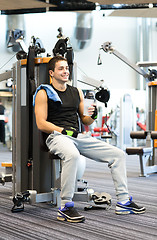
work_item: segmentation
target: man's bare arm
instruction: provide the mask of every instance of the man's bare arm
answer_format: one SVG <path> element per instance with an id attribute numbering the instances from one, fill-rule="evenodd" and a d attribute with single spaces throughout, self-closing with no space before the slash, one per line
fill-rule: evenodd
<path id="1" fill-rule="evenodd" d="M 86 116 L 82 113 L 84 113 L 84 98 L 82 90 L 78 89 L 80 97 L 79 111 L 79 115 L 83 124 L 87 125 L 91 125 L 94 121 L 90 116 Z M 90 108 L 89 106 L 90 114 L 92 115 L 95 108 L 91 106 Z"/>
<path id="2" fill-rule="evenodd" d="M 45 90 L 39 90 L 36 96 L 35 103 L 35 112 L 36 122 L 38 129 L 49 134 L 53 132 L 54 131 L 62 132 L 63 128 L 57 126 L 52 123 L 47 121 L 47 114 L 48 108 L 47 99 L 47 95 L 45 91 Z"/>

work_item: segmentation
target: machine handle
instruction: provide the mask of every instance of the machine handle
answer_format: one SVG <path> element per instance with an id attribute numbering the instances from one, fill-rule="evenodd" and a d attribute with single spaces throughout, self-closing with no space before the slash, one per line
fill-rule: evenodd
<path id="1" fill-rule="evenodd" d="M 151 138 L 153 139 L 157 139 L 157 131 L 151 131 Z"/>
<path id="2" fill-rule="evenodd" d="M 147 132 L 145 131 L 134 131 L 136 132 L 132 131 L 130 134 L 130 137 L 133 139 L 146 139 L 147 135 Z"/>

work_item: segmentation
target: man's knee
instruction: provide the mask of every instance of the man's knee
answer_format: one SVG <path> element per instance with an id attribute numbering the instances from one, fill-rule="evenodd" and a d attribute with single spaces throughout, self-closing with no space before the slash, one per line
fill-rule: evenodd
<path id="1" fill-rule="evenodd" d="M 125 162 L 125 152 L 122 150 L 116 147 L 115 146 L 113 153 L 111 163 L 110 161 L 108 166 L 110 167 L 114 165 L 116 166 L 118 163 L 118 165 L 123 162 Z"/>
<path id="2" fill-rule="evenodd" d="M 122 150 L 116 147 L 115 146 L 113 152 L 113 156 L 114 156 L 120 159 L 125 159 L 125 152 Z"/>
<path id="3" fill-rule="evenodd" d="M 118 148 L 119 152 L 119 158 L 125 160 L 125 152 L 123 150 L 119 149 Z"/>
<path id="4" fill-rule="evenodd" d="M 64 161 L 68 161 L 72 160 L 74 163 L 74 161 L 77 162 L 80 157 L 80 154 L 78 150 L 76 149 L 71 150 L 73 149 L 69 150 L 71 151 L 66 151 L 62 152 L 61 157 Z"/>

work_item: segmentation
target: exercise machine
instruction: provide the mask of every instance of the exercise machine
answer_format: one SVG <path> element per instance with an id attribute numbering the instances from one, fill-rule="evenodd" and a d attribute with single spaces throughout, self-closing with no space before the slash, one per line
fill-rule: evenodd
<path id="1" fill-rule="evenodd" d="M 60 182 L 61 162 L 59 158 L 49 152 L 45 145 L 45 141 L 44 134 L 37 129 L 34 112 L 32 106 L 33 102 L 32 100 L 35 90 L 39 85 L 49 83 L 48 63 L 51 58 L 50 56 L 42 58 L 37 56 L 39 52 L 33 52 L 37 49 L 30 46 L 27 59 L 19 59 L 13 66 L 12 73 L 13 71 L 13 148 L 13 201 L 14 205 L 11 212 L 16 212 L 24 210 L 24 203 L 28 202 L 32 204 L 40 202 L 51 202 L 55 206 L 60 206 Z M 109 194 L 101 193 L 103 194 L 96 195 L 93 190 L 87 187 L 87 182 L 79 178 L 78 180 L 82 183 L 84 187 L 80 189 L 77 181 L 73 200 L 86 202 L 93 201 L 97 204 L 104 204 L 111 205 L 111 198 Z M 67 47 L 67 43 L 68 39 L 60 38 L 52 51 L 54 55 L 66 55 L 68 62 L 71 66 L 71 74 L 73 66 L 72 62 L 73 58 L 72 49 Z"/>
<path id="2" fill-rule="evenodd" d="M 119 52 L 113 47 L 111 42 L 106 42 L 101 46 L 100 50 L 102 49 L 104 52 L 112 54 L 119 58 L 121 60 L 145 78 L 147 82 L 148 86 L 148 105 L 147 114 L 146 127 L 146 131 L 142 132 L 133 132 L 130 134 L 131 138 L 136 139 L 146 139 L 146 146 L 144 147 L 130 147 L 126 148 L 126 150 L 127 154 L 132 155 L 139 155 L 140 161 L 140 166 L 141 172 L 140 176 L 149 176 L 149 174 L 157 172 L 157 162 L 156 157 L 157 139 L 156 141 L 157 133 L 157 100 L 156 102 L 157 96 L 157 81 L 154 80 L 157 79 L 157 72 L 155 69 L 149 70 L 148 74 L 147 72 L 146 72 L 142 69 L 139 67 L 144 67 L 157 66 L 157 63 L 153 62 L 153 63 L 149 62 L 134 64 L 129 61 L 126 57 Z"/>
<path id="3" fill-rule="evenodd" d="M 12 136 L 13 140 L 12 151 L 12 172 L 13 190 L 12 192 L 14 205 L 12 209 L 12 212 L 24 211 L 24 203 L 52 202 L 54 206 L 60 206 L 60 182 L 61 162 L 59 158 L 51 153 L 43 146 L 44 138 L 43 134 L 37 129 L 33 107 L 33 96 L 35 91 L 38 86 L 44 83 L 49 83 L 48 68 L 48 63 L 51 58 L 50 56 L 42 58 L 42 57 L 37 56 L 44 51 L 39 41 L 33 37 L 32 42 L 27 52 L 18 53 L 17 56 L 18 61 L 14 63 L 12 69 L 7 73 L 3 74 L 3 79 L 12 78 L 13 82 L 13 115 L 12 126 L 13 132 Z M 80 176 L 78 180 L 84 185 L 79 189 L 78 184 L 76 180 L 76 189 L 73 200 L 86 202 L 91 201 L 95 202 L 95 204 L 104 204 L 111 205 L 111 196 L 106 193 L 95 194 L 93 190 L 88 188 L 86 181 L 80 179 Z M 71 47 L 69 48 L 67 53 L 67 39 L 60 38 L 52 51 L 55 56 L 59 54 L 63 55 L 66 53 L 68 59 L 68 63 L 72 65 L 73 56 Z M 17 35 L 12 32 L 12 36 L 21 38 L 20 43 L 23 39 L 17 33 Z M 99 87 L 103 83 L 97 83 Z M 104 97 L 100 100 L 104 101 Z"/>

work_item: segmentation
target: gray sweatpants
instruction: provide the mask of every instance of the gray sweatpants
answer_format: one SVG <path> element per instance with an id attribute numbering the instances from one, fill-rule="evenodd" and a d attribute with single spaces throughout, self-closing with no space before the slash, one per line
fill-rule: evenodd
<path id="1" fill-rule="evenodd" d="M 113 180 L 116 192 L 117 200 L 121 201 L 125 200 L 129 198 L 127 186 L 126 168 L 125 161 L 125 153 L 121 150 L 105 142 L 92 137 L 87 134 L 79 134 L 77 138 L 75 138 L 55 132 L 49 135 L 46 141 L 46 143 L 51 152 L 58 155 L 62 160 L 61 187 L 61 205 L 72 200 L 74 194 L 76 177 L 77 171 L 77 166 L 79 163 L 80 154 L 88 158 L 101 162 L 106 162 L 111 170 L 111 173 Z"/>

